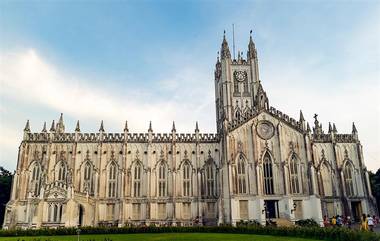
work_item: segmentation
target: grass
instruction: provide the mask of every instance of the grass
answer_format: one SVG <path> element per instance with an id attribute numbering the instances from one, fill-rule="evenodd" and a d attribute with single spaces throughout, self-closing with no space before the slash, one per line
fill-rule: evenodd
<path id="1" fill-rule="evenodd" d="M 157 234 L 147 233 L 145 234 L 110 234 L 88 235 L 80 235 L 80 241 L 105 241 L 107 237 L 109 241 L 125 241 L 123 240 L 132 241 L 204 241 L 202 240 L 211 241 L 279 241 L 316 241 L 312 239 L 299 238 L 291 237 L 283 237 L 263 235 L 243 234 L 212 233 L 163 233 Z M 77 241 L 77 236 L 38 236 L 36 237 L 0 237 L 0 241 Z"/>

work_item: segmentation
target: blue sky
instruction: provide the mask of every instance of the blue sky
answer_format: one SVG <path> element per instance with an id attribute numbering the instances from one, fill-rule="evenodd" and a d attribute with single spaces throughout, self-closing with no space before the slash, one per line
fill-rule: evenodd
<path id="1" fill-rule="evenodd" d="M 235 24 L 236 50 L 246 51 L 251 28 L 259 57 L 260 78 L 269 96 L 270 104 L 296 118 L 301 108 L 311 124 L 313 114 L 318 113 L 326 129 L 329 121 L 335 122 L 340 133 L 351 133 L 351 121 L 355 121 L 364 150 L 366 165 L 372 170 L 379 168 L 380 144 L 380 23 L 380 2 L 376 1 L 0 1 L 0 139 L 0 164 L 12 169 L 16 167 L 18 149 L 26 119 L 30 119 L 32 131 L 40 131 L 45 120 L 49 124 L 63 112 L 67 131 L 74 130 L 76 120 L 80 119 L 82 131 L 96 132 L 103 118 L 106 131 L 122 132 L 124 120 L 128 119 L 131 131 L 142 132 L 147 130 L 149 121 L 153 120 L 153 130 L 159 132 L 170 132 L 172 120 L 176 120 L 177 132 L 193 132 L 195 121 L 199 121 L 201 132 L 215 132 L 215 123 L 213 71 L 224 28 L 232 47 L 231 24 Z"/>

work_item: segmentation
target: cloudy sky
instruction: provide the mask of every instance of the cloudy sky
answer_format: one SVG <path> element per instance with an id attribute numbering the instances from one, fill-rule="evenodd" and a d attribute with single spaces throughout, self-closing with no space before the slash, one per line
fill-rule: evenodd
<path id="1" fill-rule="evenodd" d="M 74 131 L 76 120 L 80 120 L 82 132 L 96 132 L 102 119 L 108 132 L 121 132 L 126 118 L 131 132 L 145 132 L 148 128 L 149 119 L 153 121 L 153 131 L 169 133 L 173 119 L 179 132 L 192 132 L 197 120 L 202 132 L 215 132 L 215 119 L 213 77 L 214 65 L 225 28 L 231 47 L 232 43 L 232 23 L 235 24 L 236 49 L 246 52 L 251 28 L 259 57 L 260 79 L 269 96 L 271 105 L 297 119 L 301 108 L 308 122 L 313 123 L 312 117 L 316 112 L 325 129 L 330 121 L 336 124 L 339 133 L 351 133 L 352 121 L 357 125 L 361 142 L 364 146 L 364 158 L 369 170 L 380 168 L 380 1 L 211 1 L 27 1 L 5 1 L 0 2 L 0 165 L 12 170 L 16 167 L 18 149 L 26 119 L 30 120 L 32 131 L 39 132 L 45 120 L 49 124 L 63 112 L 67 131 Z"/>

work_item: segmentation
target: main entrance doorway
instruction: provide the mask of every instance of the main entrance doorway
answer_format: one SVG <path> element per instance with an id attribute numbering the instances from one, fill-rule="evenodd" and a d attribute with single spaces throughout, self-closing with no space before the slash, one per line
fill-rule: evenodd
<path id="1" fill-rule="evenodd" d="M 265 203 L 266 211 L 266 218 L 268 219 L 277 218 L 279 217 L 278 204 L 278 200 L 265 200 L 264 203 Z"/>
<path id="2" fill-rule="evenodd" d="M 361 202 L 359 201 L 352 201 L 351 204 L 352 214 L 352 218 L 357 221 L 359 221 L 361 217 L 362 213 L 362 209 Z"/>

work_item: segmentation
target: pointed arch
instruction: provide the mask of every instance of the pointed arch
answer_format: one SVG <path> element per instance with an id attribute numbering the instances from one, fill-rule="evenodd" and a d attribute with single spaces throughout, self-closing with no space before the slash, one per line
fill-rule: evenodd
<path id="1" fill-rule="evenodd" d="M 62 160 L 58 162 L 57 162 L 55 167 L 56 181 L 62 182 L 63 183 L 67 183 L 68 166 L 67 165 L 66 161 Z"/>
<path id="2" fill-rule="evenodd" d="M 217 181 L 217 166 L 213 159 L 210 157 L 205 163 L 202 168 L 202 182 L 203 184 L 201 190 L 202 190 L 202 194 L 207 197 L 212 197 L 217 196 L 217 187 L 216 189 Z"/>
<path id="3" fill-rule="evenodd" d="M 300 163 L 299 159 L 296 154 L 296 153 L 293 152 L 290 156 L 288 164 L 289 171 L 290 189 L 291 193 L 296 194 L 297 194 L 301 193 L 302 187 L 301 189 L 301 184 L 300 179 L 301 181 L 300 174 Z"/>
<path id="4" fill-rule="evenodd" d="M 324 196 L 333 196 L 332 170 L 330 164 L 325 160 L 321 162 L 319 168 L 319 172 L 321 180 L 320 184 L 322 185 L 322 191 Z"/>
<path id="5" fill-rule="evenodd" d="M 274 184 L 273 165 L 273 161 L 268 151 L 266 151 L 263 156 L 262 162 L 263 172 L 264 194 L 266 195 L 270 195 L 274 194 Z"/>
<path id="6" fill-rule="evenodd" d="M 243 153 L 240 153 L 237 160 L 234 169 L 235 167 L 235 189 L 237 194 L 247 194 L 248 192 L 248 162 Z"/>
<path id="7" fill-rule="evenodd" d="M 41 184 L 42 178 L 41 180 L 42 172 L 42 167 L 39 161 L 33 161 L 29 166 L 29 173 L 30 177 L 29 181 L 30 189 L 32 193 L 33 196 L 35 197 L 39 196 L 40 192 Z"/>
<path id="8" fill-rule="evenodd" d="M 348 160 L 346 160 L 344 164 L 342 169 L 345 188 L 346 196 L 354 196 L 356 195 L 355 184 L 355 169 L 353 164 L 352 161 Z"/>
<path id="9" fill-rule="evenodd" d="M 142 193 L 141 188 L 142 190 L 142 185 L 143 167 L 142 162 L 138 160 L 133 163 L 132 164 L 132 183 L 133 197 L 141 197 Z"/>
<path id="10" fill-rule="evenodd" d="M 192 168 L 191 164 L 187 159 L 186 161 L 182 163 L 182 169 L 181 167 L 182 173 L 182 177 L 183 187 L 182 192 L 183 190 L 183 196 L 187 197 L 192 196 L 192 187 L 191 189 L 192 183 Z"/>
<path id="11" fill-rule="evenodd" d="M 93 194 L 94 192 L 94 167 L 90 160 L 86 160 L 86 161 L 82 163 L 82 172 L 83 176 L 82 183 L 82 192 L 86 192 L 90 194 Z"/>
<path id="12" fill-rule="evenodd" d="M 158 187 L 157 193 L 159 197 L 163 197 L 167 196 L 168 176 L 168 167 L 167 163 L 163 160 L 160 160 L 156 165 L 157 188 Z"/>
<path id="13" fill-rule="evenodd" d="M 107 193 L 109 198 L 115 198 L 117 197 L 118 183 L 118 167 L 117 163 L 113 160 L 108 163 L 107 174 L 108 185 L 107 186 L 108 190 Z"/>

